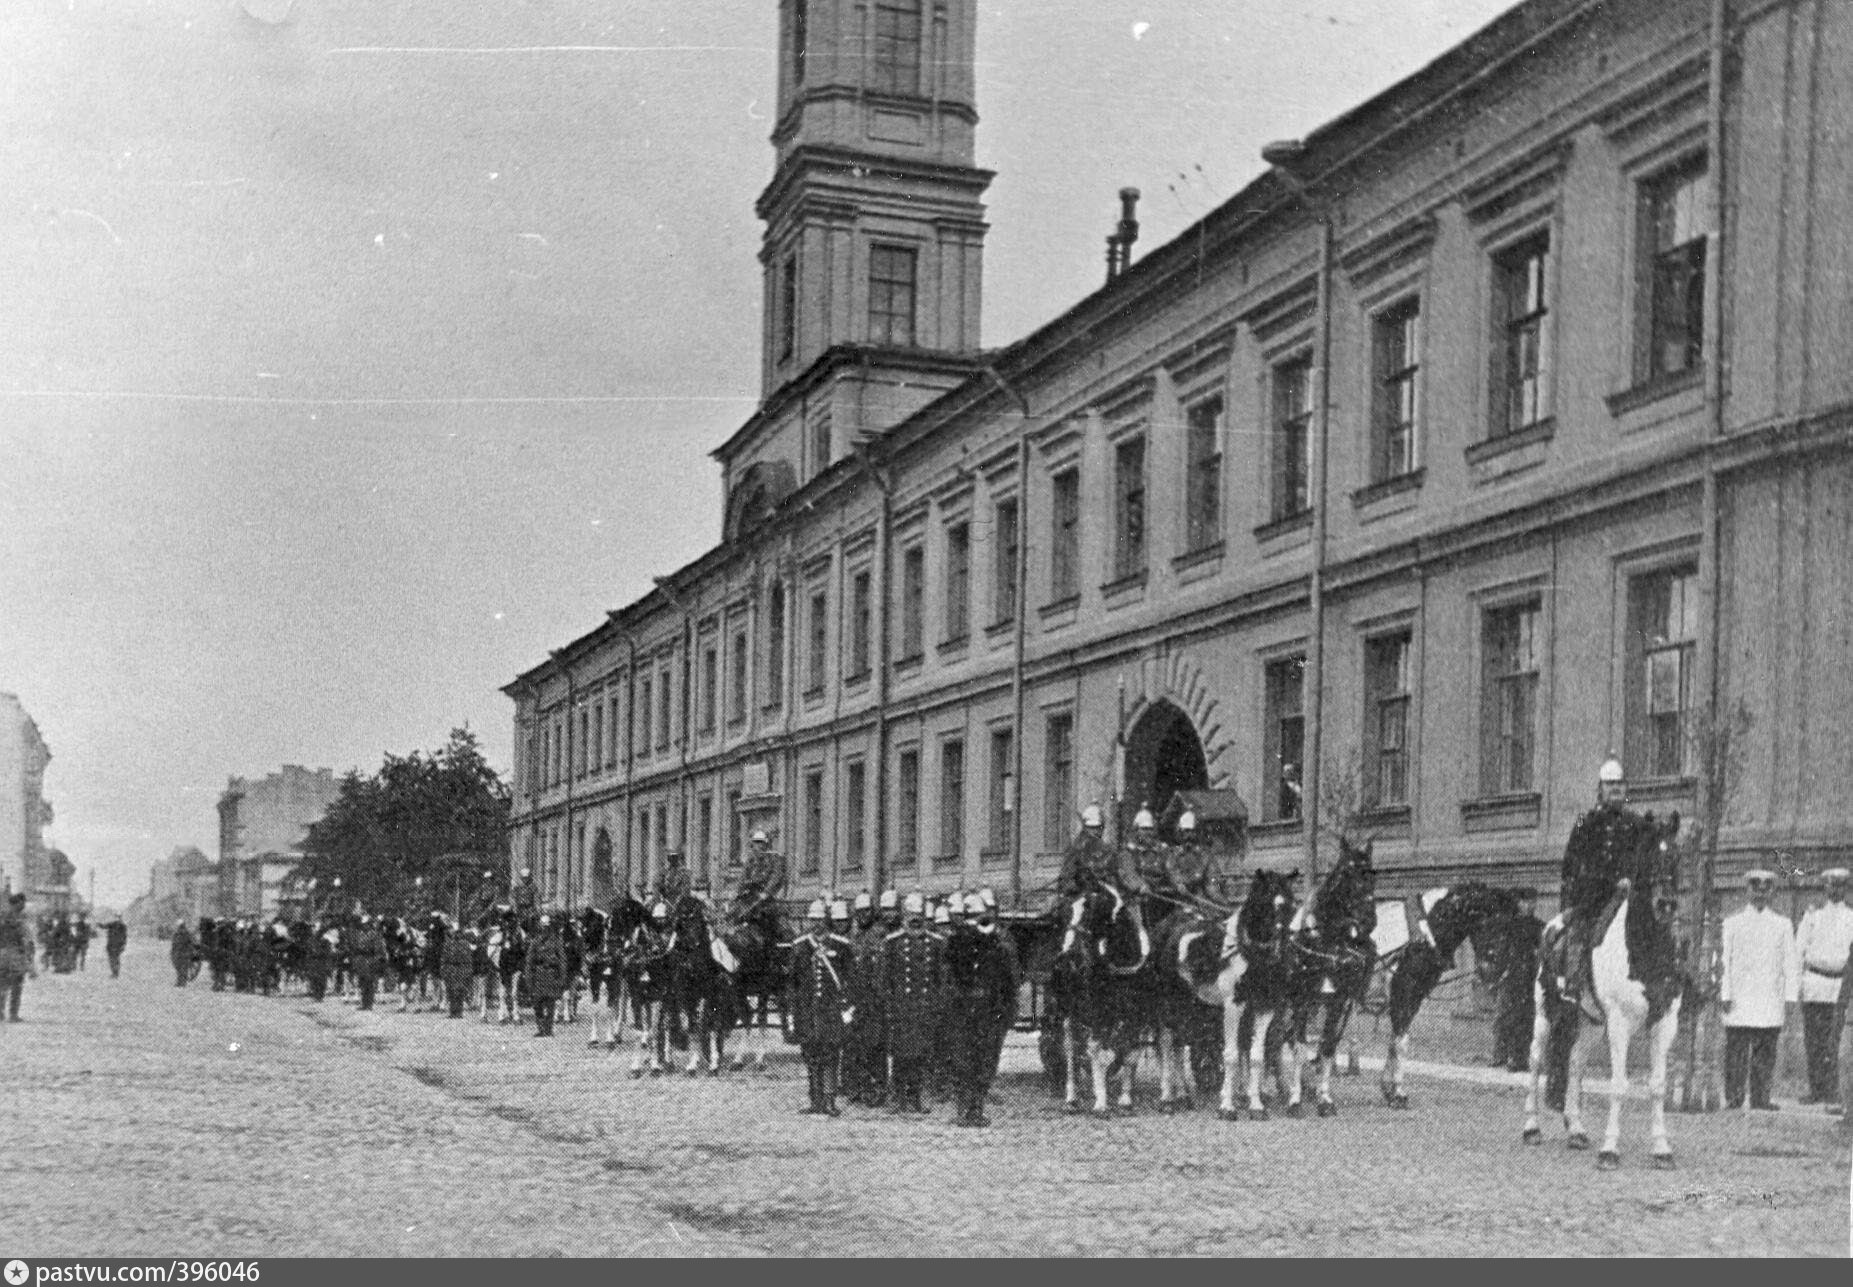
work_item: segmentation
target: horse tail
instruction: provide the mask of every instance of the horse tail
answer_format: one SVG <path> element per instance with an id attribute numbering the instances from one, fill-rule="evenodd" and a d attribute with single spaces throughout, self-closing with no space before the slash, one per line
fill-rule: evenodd
<path id="1" fill-rule="evenodd" d="M 1582 1020 L 1578 1009 L 1573 1005 L 1563 1005 L 1549 1027 L 1548 1045 L 1545 1052 L 1546 1068 L 1546 1102 L 1551 1108 L 1562 1111 L 1567 1098 L 1569 1057 L 1577 1038 Z"/>

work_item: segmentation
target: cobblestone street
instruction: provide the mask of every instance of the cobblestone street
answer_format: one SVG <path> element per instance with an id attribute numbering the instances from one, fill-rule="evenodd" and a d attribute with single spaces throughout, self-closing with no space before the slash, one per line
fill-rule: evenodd
<path id="1" fill-rule="evenodd" d="M 1043 1093 L 1029 1044 L 1012 1045 L 986 1132 L 955 1129 L 944 1106 L 922 1120 L 851 1108 L 837 1121 L 802 1116 L 803 1070 L 786 1055 L 761 1074 L 629 1080 L 629 1051 L 589 1050 L 587 1018 L 546 1042 L 519 1028 L 399 1011 L 396 997 L 363 1014 L 349 998 L 324 1003 L 175 988 L 158 944 L 133 944 L 119 982 L 94 958 L 89 972 L 30 981 L 21 1023 L 0 1029 L 10 1086 L 0 1106 L 1 1171 L 10 1197 L 0 1255 L 949 1255 L 1847 1254 L 1848 1147 L 1825 1119 L 1796 1113 L 1671 1118 L 1678 1170 L 1647 1169 L 1644 1106 L 1629 1105 L 1622 1171 L 1597 1173 L 1592 1154 L 1520 1144 L 1521 1097 L 1508 1085 L 1415 1076 L 1411 1112 L 1384 1108 L 1371 1076 L 1338 1080 L 1339 1118 L 1221 1124 L 1210 1114 L 1071 1120 Z M 1586 1109 L 1598 1131 L 1605 1099 Z"/>

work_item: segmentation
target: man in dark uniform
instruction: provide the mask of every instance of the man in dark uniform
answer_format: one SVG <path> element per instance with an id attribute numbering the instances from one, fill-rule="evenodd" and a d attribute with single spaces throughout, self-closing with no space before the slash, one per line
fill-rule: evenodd
<path id="1" fill-rule="evenodd" d="M 86 966 L 88 948 L 95 932 L 85 913 L 79 912 L 72 930 L 75 958 L 78 971 L 83 972 Z"/>
<path id="2" fill-rule="evenodd" d="M 379 981 L 386 967 L 387 955 L 384 938 L 373 917 L 363 915 L 349 945 L 349 963 L 359 988 L 360 1010 L 372 1010 Z"/>
<path id="3" fill-rule="evenodd" d="M 1653 818 L 1626 809 L 1626 787 L 1621 763 L 1611 755 L 1598 770 L 1598 806 L 1578 819 L 1566 845 L 1561 874 L 1562 940 L 1561 992 L 1567 1000 L 1580 1000 L 1588 985 L 1590 956 L 1596 924 L 1636 856 L 1657 839 Z"/>
<path id="4" fill-rule="evenodd" d="M 170 945 L 170 961 L 176 973 L 175 987 L 185 987 L 190 979 L 196 948 L 193 933 L 183 917 L 177 921 Z"/>
<path id="5" fill-rule="evenodd" d="M 892 1112 L 927 1113 L 922 1097 L 924 1079 L 932 1050 L 931 1037 L 940 1014 L 945 983 L 945 938 L 927 928 L 924 897 L 916 892 L 906 897 L 901 928 L 888 933 L 883 940 L 880 976 L 888 1052 L 893 1062 Z"/>
<path id="6" fill-rule="evenodd" d="M 555 1010 L 560 997 L 564 994 L 568 975 L 566 948 L 552 915 L 544 914 L 539 917 L 537 934 L 528 946 L 523 970 L 532 1002 L 537 1025 L 536 1038 L 549 1038 L 553 1036 Z"/>
<path id="7" fill-rule="evenodd" d="M 1022 978 L 1020 959 L 1014 937 L 998 920 L 996 898 L 993 890 L 988 887 L 979 890 L 978 897 L 984 908 L 974 922 L 982 933 L 994 933 L 998 947 L 1002 953 L 1010 982 L 1008 1014 L 1001 1019 L 1002 1024 L 991 1047 L 986 1086 L 994 1082 L 1001 1059 L 1001 1054 L 1009 1032 L 1015 1022 Z"/>
<path id="8" fill-rule="evenodd" d="M 531 925 L 539 909 L 539 892 L 530 868 L 523 868 L 518 881 L 511 891 L 511 902 L 518 921 L 524 928 Z"/>
<path id="9" fill-rule="evenodd" d="M 976 894 L 967 901 L 968 922 L 956 928 L 946 948 L 949 1006 L 953 1019 L 948 1029 L 953 1045 L 951 1068 L 959 1125 L 979 1127 L 990 1125 L 984 1107 L 1002 1039 L 1014 1017 L 1015 981 L 1010 975 L 1007 956 L 999 945 L 994 917 Z"/>
<path id="10" fill-rule="evenodd" d="M 1157 902 L 1157 907 L 1147 917 L 1148 923 L 1155 923 L 1177 907 L 1179 897 L 1171 882 L 1171 850 L 1159 837 L 1155 816 L 1143 804 L 1134 819 L 1134 834 L 1127 848 L 1131 869 L 1137 880 L 1137 892 L 1143 897 Z"/>
<path id="11" fill-rule="evenodd" d="M 331 937 L 335 932 L 318 921 L 312 925 L 305 946 L 303 960 L 303 971 L 309 997 L 318 1003 L 325 999 L 329 978 L 334 966 L 335 949 Z"/>
<path id="12" fill-rule="evenodd" d="M 1491 1062 L 1516 1072 L 1528 1071 L 1535 1002 L 1534 993 L 1538 946 L 1544 923 L 1533 912 L 1537 892 L 1529 887 L 1515 890 L 1519 910 L 1507 927 L 1497 950 L 1495 991 L 1497 1008 L 1494 1024 L 1494 1046 Z"/>
<path id="13" fill-rule="evenodd" d="M 750 851 L 743 865 L 733 902 L 732 919 L 747 923 L 762 923 L 776 918 L 776 902 L 785 890 L 788 871 L 785 857 L 773 850 L 765 830 L 755 829 L 750 836 Z"/>
<path id="14" fill-rule="evenodd" d="M 1115 885 L 1123 890 L 1132 888 L 1130 865 L 1104 839 L 1104 823 L 1102 811 L 1098 805 L 1090 804 L 1083 811 L 1081 832 L 1066 850 L 1057 882 L 1057 893 L 1065 904 L 1085 891 L 1098 886 Z"/>
<path id="15" fill-rule="evenodd" d="M 683 853 L 679 849 L 671 848 L 664 855 L 664 866 L 656 881 L 655 890 L 656 897 L 670 908 L 672 919 L 678 918 L 682 910 L 684 900 L 692 895 L 693 879 L 686 867 Z"/>
<path id="16" fill-rule="evenodd" d="M 33 959 L 35 947 L 25 913 L 26 897 L 23 892 L 10 895 L 4 909 L 0 909 L 0 1003 L 4 1003 L 4 1018 L 11 1022 L 18 1022 L 24 982 L 28 977 L 37 977 Z"/>
<path id="17" fill-rule="evenodd" d="M 873 899 L 866 891 L 855 895 L 850 936 L 856 961 L 852 982 L 852 1001 L 856 1013 L 848 1034 L 848 1043 L 844 1061 L 843 1088 L 850 1102 L 873 1108 L 884 1104 L 887 1092 L 887 1073 L 884 1046 L 879 974 L 887 931 L 878 921 Z"/>
<path id="18" fill-rule="evenodd" d="M 459 925 L 446 922 L 438 964 L 438 971 L 444 990 L 450 1018 L 462 1018 L 473 987 L 476 946 L 472 935 Z"/>
<path id="19" fill-rule="evenodd" d="M 1213 852 L 1198 831 L 1198 821 L 1193 811 L 1186 809 L 1175 823 L 1177 844 L 1172 847 L 1169 856 L 1169 881 L 1174 890 L 1184 899 L 1199 906 L 1210 902 L 1218 912 L 1230 901 Z"/>
<path id="20" fill-rule="evenodd" d="M 128 936 L 127 927 L 119 915 L 105 925 L 106 954 L 112 978 L 120 977 L 121 958 L 125 949 Z"/>
<path id="21" fill-rule="evenodd" d="M 804 1113 L 840 1116 L 836 1101 L 839 1065 L 848 1026 L 855 1019 L 849 984 L 855 960 L 851 942 L 825 927 L 826 905 L 820 900 L 811 903 L 807 913 L 807 932 L 793 944 L 788 1000 L 793 1030 L 807 1066 L 810 1102 Z"/>

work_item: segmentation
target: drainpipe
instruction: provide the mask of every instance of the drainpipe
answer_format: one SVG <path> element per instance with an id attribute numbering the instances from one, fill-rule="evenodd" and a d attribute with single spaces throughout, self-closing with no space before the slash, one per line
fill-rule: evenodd
<path id="1" fill-rule="evenodd" d="M 626 718 L 623 797 L 624 820 L 624 893 L 632 893 L 633 869 L 633 785 L 636 677 L 637 651 L 635 639 L 628 630 L 617 626 L 626 643 L 629 658 L 626 682 Z M 621 614 L 619 610 L 608 611 L 608 622 L 616 623 Z"/>
<path id="2" fill-rule="evenodd" d="M 680 825 L 677 848 L 683 849 L 686 863 L 689 780 L 689 751 L 693 729 L 692 721 L 696 695 L 694 688 L 694 618 L 688 607 L 670 588 L 668 578 L 653 578 L 655 586 L 676 611 L 683 615 L 682 644 L 682 686 L 680 745 L 680 764 L 678 784 L 679 801 L 678 818 Z M 658 837 L 666 854 L 670 847 L 664 838 Z"/>
<path id="3" fill-rule="evenodd" d="M 875 660 L 875 762 L 874 785 L 875 823 L 870 852 L 866 855 L 870 895 L 887 887 L 887 711 L 891 639 L 891 539 L 893 480 L 876 465 L 866 443 L 855 447 L 856 457 L 881 494 L 877 539 L 878 583 L 874 591 L 878 596 L 877 654 Z"/>
<path id="4" fill-rule="evenodd" d="M 1712 0 L 1708 75 L 1707 196 L 1712 224 L 1705 269 L 1705 325 L 1704 386 L 1709 446 L 1703 457 L 1700 561 L 1705 621 L 1698 653 L 1707 745 L 1698 768 L 1695 803 L 1699 817 L 1706 822 L 1700 865 L 1697 931 L 1690 937 L 1697 947 L 1701 987 L 1707 986 L 1718 945 L 1713 931 L 1719 812 L 1714 807 L 1713 792 L 1723 788 L 1714 765 L 1721 708 L 1719 652 L 1722 584 L 1720 550 L 1720 509 L 1717 448 L 1726 434 L 1725 408 L 1723 270 L 1726 224 L 1725 151 L 1725 79 L 1730 34 L 1728 0 Z M 1709 1088 L 1700 1088 L 1695 1103 L 1694 1084 L 1698 1069 L 1698 1028 L 1707 1016 L 1701 1011 L 1700 1021 L 1689 1025 L 1685 1037 L 1685 1069 L 1680 1107 L 1686 1111 L 1708 1108 Z M 1715 1040 L 1708 1030 L 1707 1047 Z"/>
<path id="5" fill-rule="evenodd" d="M 1017 405 L 1022 421 L 1019 437 L 1017 480 L 1017 546 L 1015 564 L 1013 651 L 1011 684 L 1013 724 L 1011 793 L 1015 796 L 1010 829 L 1011 859 L 1011 908 L 1022 909 L 1023 769 L 1027 601 L 1028 507 L 1030 453 L 1035 431 L 1028 401 L 1024 395 L 1001 376 L 991 363 L 983 368 L 1000 390 Z"/>
<path id="6" fill-rule="evenodd" d="M 550 654 L 567 681 L 564 758 L 566 770 L 564 777 L 566 789 L 562 847 L 565 852 L 566 884 L 570 886 L 572 865 L 573 785 L 576 770 L 574 726 L 578 713 L 575 707 L 575 685 L 571 667 L 563 658 L 563 650 L 555 650 Z M 560 893 L 556 885 L 555 894 Z"/>

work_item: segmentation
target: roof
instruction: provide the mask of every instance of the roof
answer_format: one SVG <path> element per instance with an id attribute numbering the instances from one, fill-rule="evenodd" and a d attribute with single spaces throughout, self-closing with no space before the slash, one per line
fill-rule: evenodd
<path id="1" fill-rule="evenodd" d="M 1162 822 L 1171 827 L 1187 808 L 1194 813 L 1199 826 L 1210 824 L 1232 825 L 1245 828 L 1249 817 L 1249 808 L 1234 789 L 1178 790 L 1167 805 Z"/>

